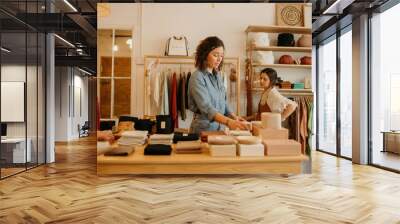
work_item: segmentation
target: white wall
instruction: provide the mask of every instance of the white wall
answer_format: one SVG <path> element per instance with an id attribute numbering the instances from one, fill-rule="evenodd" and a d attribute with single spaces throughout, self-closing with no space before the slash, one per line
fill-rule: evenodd
<path id="1" fill-rule="evenodd" d="M 56 67 L 55 72 L 55 121 L 56 126 L 55 131 L 55 141 L 68 141 L 79 138 L 79 134 L 77 128 L 78 124 L 83 125 L 88 119 L 88 78 L 82 76 L 82 73 L 77 69 L 69 67 Z M 81 100 L 80 104 L 82 111 L 82 117 L 76 105 L 79 104 L 76 90 L 80 90 Z"/>
<path id="2" fill-rule="evenodd" d="M 136 91 L 132 93 L 132 114 L 140 116 L 143 115 L 144 101 L 143 93 L 144 83 L 143 55 L 162 55 L 164 52 L 166 40 L 173 35 L 185 35 L 189 41 L 189 54 L 192 55 L 200 40 L 208 36 L 214 35 L 218 36 L 224 41 L 226 49 L 226 56 L 231 57 L 241 57 L 241 102 L 246 102 L 245 92 L 244 73 L 246 53 L 246 40 L 245 29 L 250 25 L 275 25 L 275 5 L 266 3 L 247 3 L 243 4 L 223 3 L 208 3 L 200 4 L 180 3 L 162 4 L 158 3 L 134 4 L 109 4 L 105 3 L 109 10 L 109 16 L 98 17 L 98 29 L 124 29 L 129 28 L 133 29 L 133 39 L 134 43 L 133 56 L 133 74 L 132 79 L 133 87 Z M 288 80 L 293 81 L 302 81 L 305 76 L 310 74 L 311 70 L 305 70 L 277 69 L 279 75 Z M 241 108 L 241 115 L 245 114 L 246 103 L 242 103 Z M 301 57 L 297 53 L 294 57 Z M 103 47 L 98 44 L 98 48 Z M 258 102 L 257 98 L 254 102 Z"/>

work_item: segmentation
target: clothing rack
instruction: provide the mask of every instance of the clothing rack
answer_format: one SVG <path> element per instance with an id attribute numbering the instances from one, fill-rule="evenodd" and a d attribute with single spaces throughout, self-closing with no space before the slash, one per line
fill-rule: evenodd
<path id="1" fill-rule="evenodd" d="M 181 73 L 189 70 L 185 70 L 183 67 L 190 65 L 192 66 L 190 70 L 192 73 L 195 69 L 195 57 L 189 56 L 171 56 L 149 55 L 144 56 L 145 81 L 144 96 L 145 96 L 144 105 L 145 110 L 143 115 L 155 115 L 150 113 L 150 100 L 146 98 L 149 96 L 147 91 L 148 81 L 148 67 L 150 63 L 155 63 L 159 65 L 175 65 L 179 67 L 179 73 Z M 240 61 L 239 57 L 224 57 L 224 65 L 228 65 L 233 66 L 236 70 L 237 77 L 236 80 L 236 89 L 235 87 L 236 94 L 235 99 L 236 97 L 236 114 L 239 115 L 240 113 Z M 228 84 L 232 83 L 231 82 L 228 77 L 224 77 L 228 79 Z"/>

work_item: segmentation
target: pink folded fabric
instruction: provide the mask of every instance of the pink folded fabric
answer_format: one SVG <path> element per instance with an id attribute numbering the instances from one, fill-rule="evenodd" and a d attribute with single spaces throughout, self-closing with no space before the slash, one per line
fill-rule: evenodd
<path id="1" fill-rule="evenodd" d="M 208 136 L 208 143 L 211 145 L 233 145 L 237 143 L 236 139 L 232 136 L 216 135 L 214 136 Z"/>

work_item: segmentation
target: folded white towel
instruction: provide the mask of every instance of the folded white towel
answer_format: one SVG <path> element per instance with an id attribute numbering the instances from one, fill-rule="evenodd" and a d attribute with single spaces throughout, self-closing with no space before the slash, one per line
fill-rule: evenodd
<path id="1" fill-rule="evenodd" d="M 150 135 L 150 139 L 153 140 L 172 140 L 174 135 L 175 134 L 153 134 L 155 135 Z"/>
<path id="2" fill-rule="evenodd" d="M 264 156 L 264 145 L 260 143 L 259 144 L 247 145 L 243 144 L 239 144 L 238 147 L 238 152 L 239 156 Z"/>

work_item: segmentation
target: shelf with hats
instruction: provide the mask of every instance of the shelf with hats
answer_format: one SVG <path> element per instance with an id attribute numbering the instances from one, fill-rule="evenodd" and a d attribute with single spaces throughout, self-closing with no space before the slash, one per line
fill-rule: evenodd
<path id="1" fill-rule="evenodd" d="M 272 67 L 279 68 L 297 68 L 310 69 L 313 67 L 310 65 L 288 64 L 261 64 L 253 63 L 252 66 L 255 67 L 269 67 L 274 68 Z"/>
<path id="2" fill-rule="evenodd" d="M 285 52 L 306 52 L 311 53 L 312 51 L 312 47 L 288 47 L 274 46 L 271 46 L 267 47 L 252 47 L 247 49 L 247 51 L 268 51 Z"/>
<path id="3" fill-rule="evenodd" d="M 253 32 L 257 32 L 276 33 L 282 33 L 287 32 L 291 33 L 304 34 L 311 34 L 311 28 L 302 27 L 298 27 L 280 26 L 256 26 L 250 25 L 252 26 L 248 26 L 246 30 L 246 33 Z"/>

